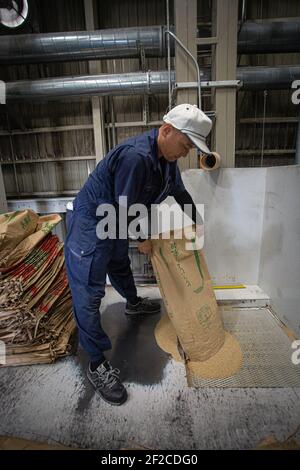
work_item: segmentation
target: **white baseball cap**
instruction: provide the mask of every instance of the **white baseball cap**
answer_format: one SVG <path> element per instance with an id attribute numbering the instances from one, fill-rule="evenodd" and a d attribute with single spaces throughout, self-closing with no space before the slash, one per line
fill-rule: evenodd
<path id="1" fill-rule="evenodd" d="M 212 127 L 212 122 L 210 118 L 195 105 L 187 104 L 180 104 L 172 109 L 163 117 L 163 121 L 170 124 L 175 128 L 187 135 L 200 151 L 207 154 L 211 153 L 206 144 L 206 139 L 210 132 Z"/>

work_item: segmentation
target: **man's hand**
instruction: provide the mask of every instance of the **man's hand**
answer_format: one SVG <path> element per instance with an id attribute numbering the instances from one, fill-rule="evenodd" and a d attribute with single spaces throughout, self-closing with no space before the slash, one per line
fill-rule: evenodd
<path id="1" fill-rule="evenodd" d="M 187 239 L 192 240 L 194 241 L 192 242 L 186 242 L 185 246 L 186 250 L 193 250 L 195 249 L 199 250 L 203 249 L 204 243 L 204 225 L 196 225 L 195 228 L 196 229 L 193 233 L 193 236 L 192 234 L 188 234 Z"/>
<path id="2" fill-rule="evenodd" d="M 138 243 L 138 248 L 139 252 L 148 255 L 150 255 L 152 251 L 152 244 L 151 240 L 145 240 L 145 241 Z"/>

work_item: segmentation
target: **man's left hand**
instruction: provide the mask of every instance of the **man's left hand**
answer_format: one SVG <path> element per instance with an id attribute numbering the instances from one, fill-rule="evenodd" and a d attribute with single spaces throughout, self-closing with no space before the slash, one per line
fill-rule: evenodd
<path id="1" fill-rule="evenodd" d="M 151 240 L 145 240 L 145 241 L 138 243 L 138 248 L 139 252 L 143 254 L 150 255 L 152 252 L 152 244 Z"/>

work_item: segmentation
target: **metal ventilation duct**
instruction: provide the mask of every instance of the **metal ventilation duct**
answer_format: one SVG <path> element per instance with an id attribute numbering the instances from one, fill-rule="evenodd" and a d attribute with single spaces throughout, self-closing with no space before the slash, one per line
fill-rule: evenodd
<path id="1" fill-rule="evenodd" d="M 290 89 L 293 81 L 300 79 L 300 66 L 282 66 L 278 67 L 239 67 L 237 70 L 237 79 L 243 81 L 243 90 L 257 90 L 280 89 Z"/>
<path id="2" fill-rule="evenodd" d="M 137 27 L 117 29 L 107 29 L 98 31 L 80 32 L 69 32 L 42 34 L 34 34 L 1 36 L 0 45 L 0 63 L 7 64 L 52 62 L 84 60 L 135 57 L 139 55 L 139 47 L 142 44 L 147 56 L 159 57 L 165 55 L 165 35 L 163 26 L 153 26 L 149 27 Z"/>
<path id="3" fill-rule="evenodd" d="M 37 101 L 60 100 L 60 99 L 86 97 L 97 95 L 111 95 L 115 96 L 128 95 L 136 95 L 166 93 L 168 92 L 168 71 L 156 71 L 158 72 L 117 74 L 109 75 L 93 75 L 69 77 L 53 78 L 30 81 L 19 81 L 6 83 L 7 101 Z M 243 81 L 243 89 L 250 90 L 281 89 L 289 89 L 294 80 L 300 79 L 300 66 L 283 66 L 278 68 L 268 67 L 242 67 L 237 70 L 237 79 Z M 204 82 L 210 79 L 206 70 L 203 77 Z M 175 72 L 171 72 L 171 80 L 174 85 L 175 82 Z"/>
<path id="4" fill-rule="evenodd" d="M 97 95 L 111 95 L 115 96 L 126 95 L 136 95 L 166 93 L 168 92 L 168 71 L 158 71 L 160 72 L 136 73 L 132 73 L 105 75 L 93 75 L 70 77 L 53 78 L 30 81 L 24 81 L 8 82 L 6 85 L 7 101 L 23 101 L 30 100 L 41 101 L 56 100 L 77 97 L 87 97 Z M 176 73 L 172 72 L 172 80 L 174 83 Z"/>
<path id="5" fill-rule="evenodd" d="M 143 45 L 147 56 L 159 57 L 165 55 L 165 26 L 152 26 L 150 27 L 137 27 L 118 29 L 109 29 L 85 32 L 65 32 L 59 33 L 1 36 L 0 47 L 0 63 L 4 64 L 33 63 L 120 58 L 136 57 L 139 53 L 139 45 Z M 275 22 L 267 23 L 245 22 L 241 29 L 238 41 L 238 53 L 293 52 L 300 51 L 300 22 Z M 171 39 L 171 53 L 174 53 L 174 45 Z M 204 31 L 199 32 L 205 35 L 211 34 Z"/>
<path id="6" fill-rule="evenodd" d="M 238 53 L 247 54 L 286 52 L 300 52 L 300 22 L 293 21 L 279 22 L 269 22 L 261 23 L 246 21 L 242 27 L 238 39 Z"/>

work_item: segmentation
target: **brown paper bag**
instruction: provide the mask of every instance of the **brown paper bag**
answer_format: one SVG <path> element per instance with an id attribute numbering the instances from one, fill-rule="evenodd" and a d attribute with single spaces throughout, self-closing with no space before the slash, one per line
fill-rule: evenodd
<path id="1" fill-rule="evenodd" d="M 152 240 L 153 244 L 152 262 L 158 283 L 168 314 L 176 332 L 182 348 L 190 361 L 204 361 L 213 356 L 223 345 L 226 338 L 209 274 L 202 250 L 186 250 L 186 243 L 192 243 L 186 238 L 176 239 L 176 232 L 171 231 L 171 238 Z"/>
<path id="2" fill-rule="evenodd" d="M 39 217 L 36 213 L 29 209 L 25 210 L 7 213 L 0 215 L 0 247 L 1 259 L 6 257 L 19 243 L 33 233 L 36 229 L 38 223 Z"/>
<path id="3" fill-rule="evenodd" d="M 64 261 L 63 245 L 55 235 L 51 235 L 50 230 L 61 220 L 59 215 L 52 215 L 40 217 L 31 211 L 22 211 L 21 213 L 11 213 L 0 217 L 0 229 L 4 235 L 2 239 L 2 248 L 0 252 L 1 277 L 0 284 L 0 339 L 6 343 L 6 366 L 54 362 L 58 358 L 71 354 L 76 326 L 73 316 L 71 294 L 68 287 Z M 35 222 L 29 231 L 29 212 Z M 16 242 L 12 237 L 15 233 Z"/>
<path id="4" fill-rule="evenodd" d="M 20 226 L 28 216 L 27 211 L 22 211 L 22 217 L 17 228 L 11 224 L 12 232 L 12 236 L 16 236 L 20 231 L 20 238 L 21 240 L 15 247 L 8 250 L 1 250 L 0 267 L 0 271 L 5 273 L 20 263 L 41 240 L 46 237 L 48 233 L 50 233 L 54 226 L 58 224 L 61 220 L 61 218 L 58 214 L 54 214 L 38 217 L 35 225 L 35 229 L 28 235 L 24 239 L 22 230 Z M 7 214 L 2 215 L 2 225 L 0 222 L 0 234 L 5 223 L 4 218 Z M 31 210 L 30 213 L 35 214 Z M 8 239 L 8 234 L 6 236 Z"/>

